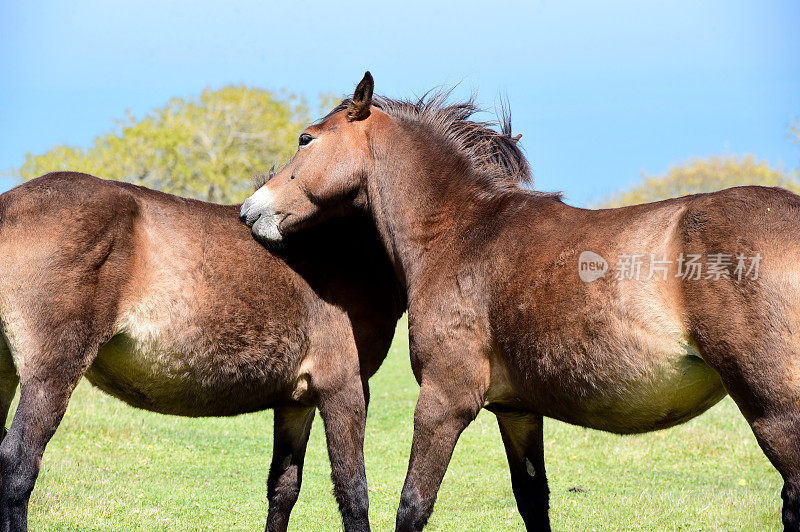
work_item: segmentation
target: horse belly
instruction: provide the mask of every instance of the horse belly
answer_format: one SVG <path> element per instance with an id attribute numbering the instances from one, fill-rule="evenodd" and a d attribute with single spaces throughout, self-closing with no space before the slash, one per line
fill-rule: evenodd
<path id="1" fill-rule="evenodd" d="M 274 406 L 282 400 L 287 379 L 271 374 L 253 360 L 250 367 L 242 363 L 228 368 L 221 357 L 185 352 L 151 342 L 145 343 L 125 334 L 119 334 L 101 348 L 96 358 L 85 375 L 93 385 L 133 406 L 160 413 L 190 416 L 210 416 L 231 415 L 260 410 Z M 236 357 L 235 352 L 228 357 Z"/>
<path id="2" fill-rule="evenodd" d="M 643 372 L 642 378 L 628 381 L 622 380 L 623 386 L 607 398 L 608 408 L 601 412 L 590 411 L 587 425 L 598 429 L 621 433 L 640 433 L 670 427 L 684 422 L 704 412 L 723 398 L 727 393 L 718 374 L 690 349 L 681 352 L 667 355 L 647 371 Z"/>
<path id="3" fill-rule="evenodd" d="M 623 434 L 640 433 L 668 427 L 684 422 L 700 414 L 721 400 L 727 393 L 718 374 L 704 362 L 694 347 L 683 342 L 675 343 L 665 352 L 647 354 L 623 352 L 607 352 L 603 355 L 572 357 L 565 354 L 557 356 L 565 362 L 557 367 L 549 363 L 547 371 L 537 368 L 527 374 L 535 377 L 514 387 L 525 389 L 530 406 L 546 416 L 581 426 Z"/>

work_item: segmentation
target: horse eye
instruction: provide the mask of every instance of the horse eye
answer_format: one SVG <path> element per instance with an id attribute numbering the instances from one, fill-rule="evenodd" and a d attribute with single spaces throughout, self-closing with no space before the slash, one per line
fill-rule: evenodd
<path id="1" fill-rule="evenodd" d="M 304 133 L 299 136 L 299 146 L 304 146 L 310 143 L 315 138 L 311 136 L 311 135 L 307 133 Z"/>

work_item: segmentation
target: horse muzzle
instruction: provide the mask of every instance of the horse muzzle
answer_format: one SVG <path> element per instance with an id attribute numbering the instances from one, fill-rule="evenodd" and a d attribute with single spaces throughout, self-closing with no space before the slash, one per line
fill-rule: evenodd
<path id="1" fill-rule="evenodd" d="M 278 229 L 278 225 L 281 218 L 275 211 L 272 206 L 272 193 L 264 187 L 261 188 L 244 201 L 240 209 L 240 218 L 244 223 L 252 228 L 252 232 L 255 237 L 261 240 L 271 242 L 280 242 L 283 237 Z"/>

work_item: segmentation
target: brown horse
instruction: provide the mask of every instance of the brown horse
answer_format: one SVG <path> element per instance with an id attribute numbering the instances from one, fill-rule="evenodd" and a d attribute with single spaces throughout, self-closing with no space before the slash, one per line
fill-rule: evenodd
<path id="1" fill-rule="evenodd" d="M 316 406 L 320 410 L 325 426 L 336 496 L 347 530 L 367 530 L 368 499 L 363 459 L 367 380 L 384 360 L 406 301 L 373 231 L 354 228 L 353 239 L 333 246 L 331 236 L 345 229 L 334 222 L 297 243 L 296 250 L 274 255 L 265 249 L 238 220 L 238 206 L 214 205 L 76 173 L 54 173 L 38 178 L 0 196 L 0 320 L 0 416 L 4 424 L 18 381 L 22 386 L 19 406 L 0 448 L 0 530 L 25 530 L 28 501 L 45 447 L 64 414 L 70 394 L 82 375 L 96 386 L 134 406 L 162 413 L 189 416 L 227 416 L 275 407 L 274 446 L 268 484 L 268 530 L 285 530 L 300 488 L 304 455 Z"/>
<path id="2" fill-rule="evenodd" d="M 45 446 L 63 415 L 72 389 L 83 374 L 99 388 L 137 407 L 163 413 L 190 416 L 225 416 L 275 407 L 274 448 L 268 483 L 268 530 L 285 530 L 300 488 L 304 454 L 315 410 L 318 406 L 325 425 L 335 493 L 347 530 L 367 530 L 368 502 L 362 450 L 370 378 L 386 357 L 398 318 L 405 309 L 405 296 L 373 228 L 359 220 L 333 220 L 297 237 L 288 249 L 270 252 L 257 242 L 238 218 L 240 206 L 222 206 L 190 200 L 122 183 L 102 180 L 84 174 L 56 173 L 36 179 L 0 196 L 0 416 L 4 423 L 18 383 L 22 383 L 20 403 L 9 432 L 0 446 L 0 531 L 25 529 L 28 500 Z M 473 123 L 463 151 L 475 167 L 525 181 L 530 174 L 521 153 L 509 134 Z M 441 108 L 441 114 L 457 121 L 473 111 L 468 104 Z M 336 236 L 347 233 L 346 243 Z"/>
<path id="3" fill-rule="evenodd" d="M 549 529 L 548 492 L 543 455 L 542 416 L 616 433 L 637 433 L 672 426 L 700 414 L 729 392 L 750 424 L 764 452 L 783 477 L 783 522 L 786 530 L 799 530 L 800 514 L 800 197 L 779 188 L 745 187 L 620 209 L 586 210 L 566 206 L 557 195 L 522 190 L 500 176 L 475 169 L 463 156 L 459 123 L 440 120 L 424 105 L 415 112 L 372 96 L 372 78 L 367 73 L 351 98 L 301 135 L 302 146 L 293 160 L 242 207 L 256 237 L 276 243 L 323 218 L 366 213 L 376 228 L 408 296 L 412 368 L 421 386 L 409 467 L 396 518 L 399 530 L 420 530 L 426 523 L 458 436 L 483 407 L 496 413 L 506 450 L 519 511 L 529 529 Z"/>

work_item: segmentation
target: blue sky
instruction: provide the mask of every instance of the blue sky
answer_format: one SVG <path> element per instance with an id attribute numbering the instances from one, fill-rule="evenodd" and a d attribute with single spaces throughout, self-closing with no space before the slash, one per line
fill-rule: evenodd
<path id="1" fill-rule="evenodd" d="M 555 2 L 403 2 L 395 6 L 380 3 L 308 2 L 112 1 L 31 2 L 3 2 L 0 8 L 0 172 L 19 165 L 27 152 L 41 153 L 54 144 L 86 145 L 130 110 L 139 115 L 175 96 L 197 95 L 203 88 L 236 83 L 303 93 L 313 100 L 321 92 L 349 93 L 367 68 L 375 75 L 377 92 L 394 97 L 419 95 L 435 85 L 461 83 L 456 93 L 463 95 L 475 89 L 483 106 L 492 107 L 503 94 L 510 102 L 516 131 L 523 133 L 522 143 L 534 167 L 537 189 L 565 191 L 569 203 L 583 205 L 638 180 L 642 171 L 660 174 L 672 164 L 697 156 L 749 153 L 785 168 L 800 167 L 800 150 L 787 139 L 786 127 L 800 112 L 800 3 L 784 1 Z M 0 177 L 0 191 L 14 184 Z"/>

